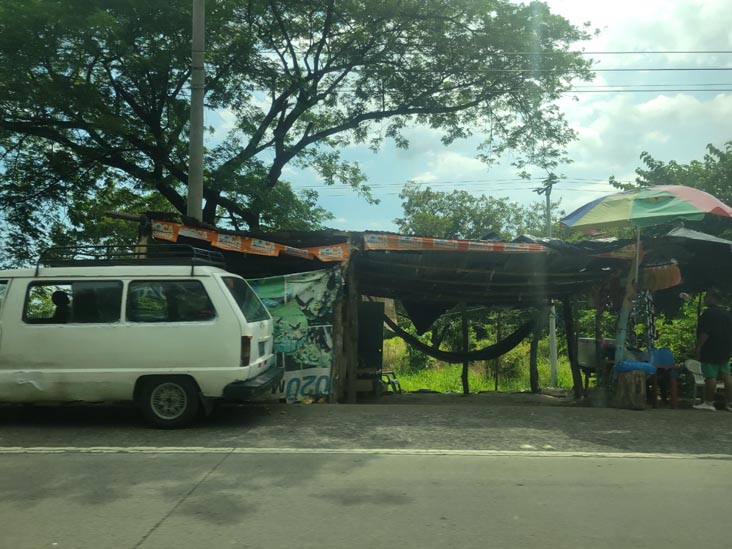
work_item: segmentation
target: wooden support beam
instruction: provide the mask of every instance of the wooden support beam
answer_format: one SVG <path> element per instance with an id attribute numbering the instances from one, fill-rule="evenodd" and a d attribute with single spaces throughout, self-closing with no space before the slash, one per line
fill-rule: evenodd
<path id="1" fill-rule="evenodd" d="M 495 358 L 494 364 L 495 368 L 494 377 L 494 389 L 497 393 L 499 384 L 499 373 L 501 366 L 501 356 Z M 501 311 L 497 311 L 497 342 L 502 340 L 503 336 L 502 331 L 502 315 Z"/>
<path id="2" fill-rule="evenodd" d="M 548 311 L 545 309 L 545 313 L 541 315 L 542 321 L 537 321 L 533 334 L 530 347 L 530 372 L 530 388 L 532 393 L 538 393 L 540 389 L 539 384 L 538 361 L 538 349 L 540 340 L 544 325 L 543 320 L 547 318 Z"/>
<path id="3" fill-rule="evenodd" d="M 344 312 L 345 323 L 344 330 L 344 356 L 346 372 L 346 403 L 356 403 L 356 392 L 358 357 L 358 304 L 360 300 L 360 293 L 357 286 L 357 282 L 355 274 L 355 266 L 353 262 L 350 262 L 346 270 Z"/>
<path id="4" fill-rule="evenodd" d="M 578 362 L 577 349 L 577 339 L 575 331 L 572 303 L 569 298 L 563 298 L 562 305 L 567 341 L 567 346 L 573 381 L 573 388 L 574 394 L 577 399 L 581 398 L 583 387 L 582 377 Z"/>
<path id="5" fill-rule="evenodd" d="M 469 328 L 467 314 L 467 308 L 465 303 L 463 303 L 461 308 L 462 326 L 462 349 L 465 354 L 469 351 Z M 470 362 L 467 360 L 463 362 L 462 374 L 461 376 L 463 391 L 463 395 L 469 395 L 469 380 L 468 375 Z"/>
<path id="6" fill-rule="evenodd" d="M 603 286 L 596 292 L 596 308 L 594 332 L 595 341 L 594 350 L 594 363 L 597 386 L 601 388 L 605 387 L 607 383 L 606 377 L 606 373 L 601 342 L 603 337 L 602 328 L 602 316 L 604 311 Z"/>
<path id="7" fill-rule="evenodd" d="M 328 399 L 330 403 L 337 403 L 344 400 L 345 390 L 346 371 L 345 367 L 346 363 L 346 355 L 344 346 L 346 318 L 344 312 L 346 297 L 346 292 L 342 292 L 336 302 L 334 306 L 333 347 L 333 352 L 331 368 L 331 385 Z"/>

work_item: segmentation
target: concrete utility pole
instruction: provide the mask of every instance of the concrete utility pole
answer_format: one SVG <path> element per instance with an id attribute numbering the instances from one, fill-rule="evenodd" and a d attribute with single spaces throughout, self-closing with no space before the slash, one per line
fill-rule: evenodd
<path id="1" fill-rule="evenodd" d="M 193 0 L 192 23 L 192 54 L 191 77 L 191 105 L 189 143 L 189 163 L 187 209 L 187 216 L 202 221 L 203 182 L 203 136 L 204 114 L 204 91 L 205 83 L 204 60 L 205 38 L 205 0 Z"/>
<path id="2" fill-rule="evenodd" d="M 556 329 L 556 310 L 555 306 L 552 302 L 549 309 L 549 337 L 550 371 L 550 387 L 557 387 L 557 352 Z M 544 187 L 536 191 L 540 194 L 545 194 L 546 200 L 546 233 L 547 237 L 552 237 L 551 222 L 551 193 L 553 185 L 557 182 L 558 178 L 554 173 L 550 173 L 547 178 L 543 181 Z"/>

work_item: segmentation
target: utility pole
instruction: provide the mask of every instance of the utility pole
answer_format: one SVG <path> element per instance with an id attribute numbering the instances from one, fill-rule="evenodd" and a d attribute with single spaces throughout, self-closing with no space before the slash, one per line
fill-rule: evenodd
<path id="1" fill-rule="evenodd" d="M 552 388 L 557 386 L 557 352 L 556 329 L 556 308 L 552 301 L 549 308 L 549 337 L 550 371 L 550 380 L 549 384 Z M 543 182 L 543 187 L 535 191 L 539 194 L 545 194 L 546 200 L 546 237 L 552 237 L 551 222 L 551 193 L 553 185 L 557 183 L 558 178 L 552 171 Z"/>
<path id="2" fill-rule="evenodd" d="M 193 0 L 192 23 L 192 54 L 191 77 L 191 101 L 189 147 L 189 162 L 187 208 L 187 216 L 202 221 L 203 182 L 203 136 L 204 114 L 204 91 L 205 83 L 204 60 L 205 38 L 205 0 Z"/>

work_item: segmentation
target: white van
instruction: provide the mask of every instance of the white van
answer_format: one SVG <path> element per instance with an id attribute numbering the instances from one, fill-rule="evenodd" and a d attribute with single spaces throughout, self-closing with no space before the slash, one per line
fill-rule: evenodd
<path id="1" fill-rule="evenodd" d="M 107 246 L 103 256 L 82 259 L 65 249 L 50 250 L 64 259 L 43 255 L 38 268 L 0 271 L 0 402 L 28 403 L 85 401 L 90 402 L 135 400 L 147 420 L 157 427 L 172 428 L 188 424 L 202 407 L 207 410 L 218 399 L 243 400 L 265 390 L 282 378 L 282 372 L 274 363 L 271 316 L 244 279 L 203 261 L 192 247 L 190 257 L 181 259 L 177 246 L 173 259 L 158 251 L 156 259 L 139 259 L 139 249 L 133 254 L 111 254 Z"/>

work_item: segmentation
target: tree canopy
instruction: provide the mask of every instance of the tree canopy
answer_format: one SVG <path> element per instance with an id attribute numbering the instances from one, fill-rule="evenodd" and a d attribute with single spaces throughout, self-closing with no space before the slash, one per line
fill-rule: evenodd
<path id="1" fill-rule="evenodd" d="M 644 151 L 640 157 L 645 167 L 636 169 L 637 176 L 635 184 L 626 186 L 615 184 L 621 188 L 646 187 L 656 185 L 683 185 L 693 187 L 708 192 L 727 204 L 732 204 L 732 140 L 724 144 L 721 148 L 709 143 L 706 147 L 707 151 L 702 160 L 693 160 L 687 164 L 679 163 L 673 160 L 666 163 L 655 159 L 650 153 Z"/>
<path id="2" fill-rule="evenodd" d="M 621 183 L 611 176 L 610 183 L 621 191 L 658 185 L 683 185 L 699 189 L 711 194 L 728 205 L 732 205 L 732 140 L 719 147 L 709 143 L 706 147 L 707 151 L 702 160 L 693 160 L 687 164 L 673 160 L 666 162 L 655 159 L 648 151 L 641 152 L 640 158 L 644 166 L 635 170 L 637 177 L 633 183 Z M 709 216 L 704 221 L 695 223 L 695 228 L 704 232 L 722 235 L 728 238 L 732 237 L 732 231 L 727 220 Z"/>
<path id="3" fill-rule="evenodd" d="M 483 195 L 475 196 L 463 190 L 447 192 L 434 191 L 430 188 L 412 184 L 405 187 L 400 194 L 404 216 L 395 220 L 401 233 L 431 237 L 465 239 L 482 239 L 492 233 L 503 239 L 509 240 L 519 235 L 526 234 L 541 236 L 546 234 L 545 204 L 539 202 L 526 206 L 505 198 L 497 198 Z M 554 203 L 553 226 L 557 226 L 562 213 L 557 210 Z"/>
<path id="4" fill-rule="evenodd" d="M 563 146 L 574 137 L 554 102 L 572 81 L 590 77 L 590 61 L 569 48 L 587 35 L 539 1 L 521 5 L 502 0 L 221 0 L 206 3 L 206 105 L 209 113 L 224 113 L 231 122 L 229 134 L 213 133 L 205 155 L 204 221 L 214 223 L 222 218 L 241 228 L 319 225 L 328 215 L 316 206 L 315 194 L 297 196 L 281 178 L 286 165 L 311 168 L 325 183 L 349 185 L 371 200 L 365 177 L 357 164 L 344 161 L 340 152 L 349 144 L 367 144 L 376 151 L 386 138 L 408 147 L 403 131 L 411 123 L 440 130 L 444 144 L 477 133 L 484 137 L 479 156 L 490 163 L 508 149 L 513 151 L 518 168 L 529 164 L 552 165 L 562 156 Z M 189 0 L 20 0 L 0 3 L 0 205 L 5 213 L 5 227 L 41 239 L 53 224 L 61 230 L 74 222 L 95 223 L 81 211 L 89 201 L 104 207 L 125 209 L 147 203 L 184 214 L 188 142 L 191 4 Z M 126 192 L 138 198 L 130 204 Z"/>

